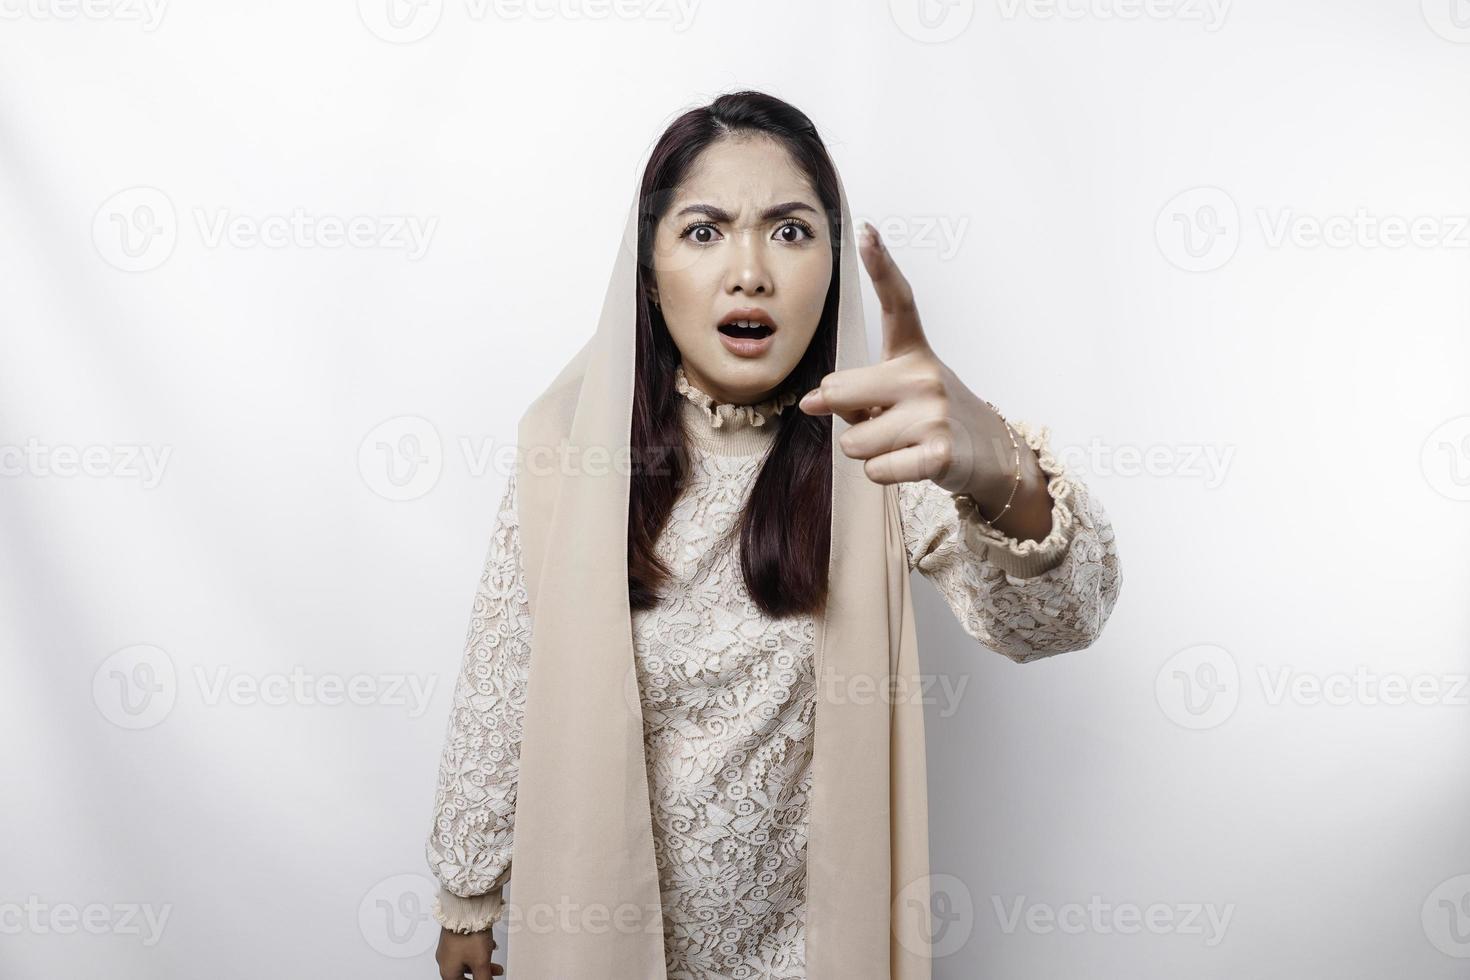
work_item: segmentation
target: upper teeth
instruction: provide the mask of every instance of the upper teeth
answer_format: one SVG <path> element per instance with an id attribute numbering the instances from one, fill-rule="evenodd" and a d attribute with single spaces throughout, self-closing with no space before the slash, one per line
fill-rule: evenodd
<path id="1" fill-rule="evenodd" d="M 766 324 L 750 320 L 739 320 L 735 321 L 732 321 L 729 325 L 745 328 L 753 328 L 766 326 Z"/>

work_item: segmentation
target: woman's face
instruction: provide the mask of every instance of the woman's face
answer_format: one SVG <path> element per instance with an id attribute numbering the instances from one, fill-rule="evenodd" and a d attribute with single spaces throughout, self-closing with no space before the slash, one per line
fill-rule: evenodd
<path id="1" fill-rule="evenodd" d="M 802 358 L 818 326 L 833 272 L 830 233 L 827 218 L 815 190 L 780 143 L 765 135 L 727 136 L 712 144 L 698 157 L 655 230 L 653 262 L 656 296 L 690 382 L 721 402 L 752 403 L 771 397 Z M 760 333 L 719 326 L 733 314 L 746 321 L 763 313 L 774 329 L 766 329 L 764 338 L 742 342 L 738 335 Z"/>

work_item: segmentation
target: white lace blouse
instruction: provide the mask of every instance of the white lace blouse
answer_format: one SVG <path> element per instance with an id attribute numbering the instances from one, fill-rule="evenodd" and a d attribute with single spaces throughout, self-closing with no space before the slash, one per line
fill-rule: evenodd
<path id="1" fill-rule="evenodd" d="M 757 405 L 723 405 L 689 384 L 680 368 L 676 379 L 690 451 L 688 482 L 655 546 L 673 573 L 658 607 L 633 614 L 635 661 L 642 708 L 668 978 L 803 978 L 806 828 L 814 706 L 813 621 L 810 615 L 769 620 L 752 604 L 741 574 L 737 530 L 741 510 L 784 411 L 793 411 L 794 394 Z M 1046 443 L 1048 431 L 1011 423 L 1038 455 L 1053 502 L 1051 532 L 1039 542 L 1006 537 L 975 518 L 966 503 L 928 480 L 898 485 L 907 560 L 938 588 L 967 634 L 1017 663 L 1084 648 L 1098 636 L 1116 601 L 1121 579 L 1112 530 L 1101 504 L 1057 462 Z M 490 927 L 503 914 L 502 889 L 511 875 L 521 721 L 532 628 L 519 549 L 515 474 L 506 485 L 476 596 L 441 759 L 427 860 L 440 885 L 433 914 L 444 927 L 465 933 Z"/>

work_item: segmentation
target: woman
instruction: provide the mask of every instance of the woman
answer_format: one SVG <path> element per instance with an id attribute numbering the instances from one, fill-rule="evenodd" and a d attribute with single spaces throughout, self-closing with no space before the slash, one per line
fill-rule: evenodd
<path id="1" fill-rule="evenodd" d="M 1050 455 L 1046 431 L 1008 423 L 938 358 L 927 341 L 905 280 L 870 227 L 860 253 L 883 307 L 883 357 L 868 363 L 850 214 L 842 184 L 810 120 L 789 104 L 760 93 L 742 91 L 680 116 L 656 142 L 644 171 L 596 332 L 521 420 L 519 463 L 507 482 L 475 604 L 443 755 L 427 858 L 438 880 L 441 977 L 500 975 L 490 928 L 510 908 L 513 978 L 928 978 L 927 842 L 922 713 L 907 572 L 917 568 L 938 587 L 968 635 L 1019 663 L 1091 645 L 1111 612 L 1122 581 L 1111 527 L 1099 502 Z"/>

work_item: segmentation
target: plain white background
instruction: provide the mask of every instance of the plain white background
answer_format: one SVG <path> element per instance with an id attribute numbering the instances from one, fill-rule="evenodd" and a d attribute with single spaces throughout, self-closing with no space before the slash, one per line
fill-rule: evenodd
<path id="1" fill-rule="evenodd" d="M 726 90 L 762 88 L 806 110 L 830 145 L 858 217 L 879 224 L 913 286 L 934 347 L 977 392 L 1013 417 L 1051 426 L 1054 447 L 1102 500 L 1118 535 L 1125 585 L 1114 616 L 1093 648 L 1020 667 L 970 641 L 931 586 L 915 575 L 924 667 L 936 685 L 928 713 L 937 977 L 1460 977 L 1470 956 L 1470 621 L 1470 394 L 1468 390 L 1470 7 L 1461 1 L 967 0 L 878 3 L 422 4 L 0 0 L 0 630 L 5 666 L 0 705 L 0 973 L 7 975 L 436 977 L 423 845 L 454 674 L 518 416 L 593 329 L 641 156 L 670 119 Z"/>

